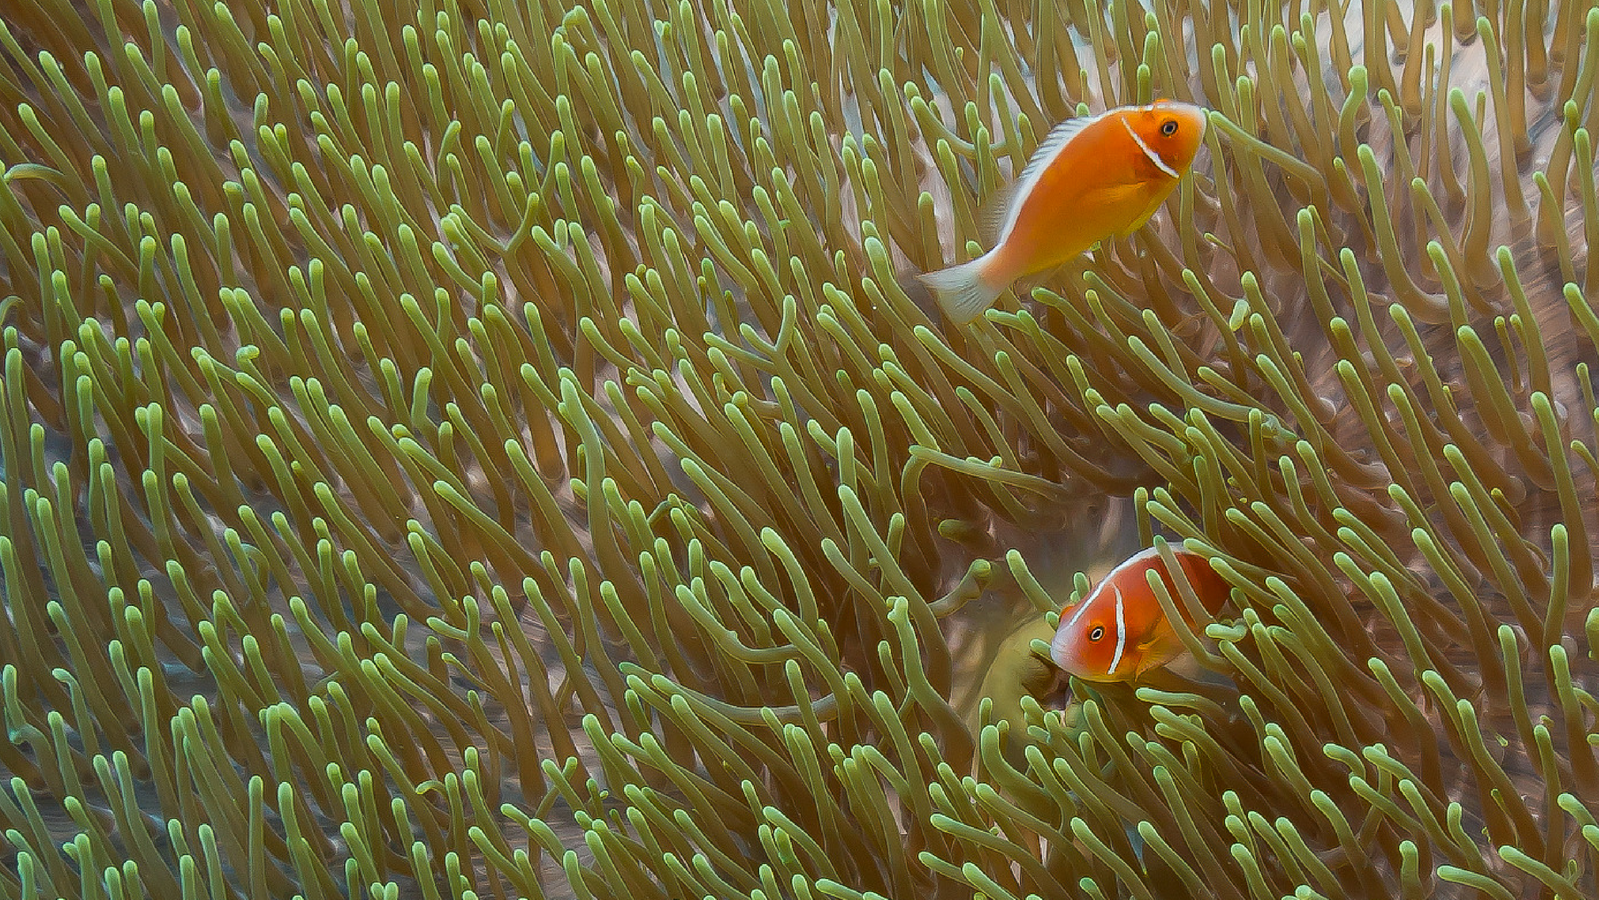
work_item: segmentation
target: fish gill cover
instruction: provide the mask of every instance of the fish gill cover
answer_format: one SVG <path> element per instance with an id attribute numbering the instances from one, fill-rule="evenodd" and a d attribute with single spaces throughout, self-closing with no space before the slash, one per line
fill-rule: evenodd
<path id="1" fill-rule="evenodd" d="M 1593 897 L 1599 861 L 1594 575 L 1599 266 L 1594 130 L 1599 121 L 1599 12 L 1580 2 L 1156 3 L 833 3 L 459 0 L 244 3 L 10 0 L 0 21 L 0 593 L 0 894 L 10 897 L 1248 898 L 1370 896 Z M 977 254 L 977 211 L 1059 118 L 1162 95 L 1215 109 L 1197 167 L 1149 227 L 1085 257 L 966 328 L 946 327 L 910 277 Z M 1211 558 L 1235 590 L 1189 681 L 1076 690 L 1070 704 L 1034 700 L 1025 652 L 974 611 L 997 605 L 1036 623 L 1070 592 L 1028 561 L 1098 528 L 1109 498 L 1131 498 L 1143 538 L 1157 530 Z"/>

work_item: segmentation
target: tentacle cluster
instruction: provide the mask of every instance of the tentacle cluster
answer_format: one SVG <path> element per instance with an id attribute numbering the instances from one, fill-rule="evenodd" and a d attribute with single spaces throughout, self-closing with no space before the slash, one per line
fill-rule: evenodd
<path id="1" fill-rule="evenodd" d="M 23 897 L 969 897 L 1422 897 L 1463 885 L 1492 898 L 1593 896 L 1599 864 L 1594 507 L 1599 217 L 1593 138 L 1599 119 L 1599 14 L 1581 3 L 1115 3 L 735 3 L 292 0 L 250 7 L 176 0 L 17 0 L 0 23 L 0 674 L 0 894 Z M 1022 696 L 1020 721 L 950 704 L 992 680 L 970 599 L 1005 588 L 1035 617 L 1061 599 L 1004 536 L 1071 536 L 1105 496 L 1133 497 L 1141 529 L 1189 539 L 1236 587 L 1233 607 L 1192 644 L 1211 677 L 1182 689 L 1108 688 L 1060 712 Z M 1201 164 L 1150 228 L 1100 249 L 967 329 L 945 329 L 908 275 L 977 253 L 976 211 L 1056 119 L 1161 95 L 1217 109 Z"/>

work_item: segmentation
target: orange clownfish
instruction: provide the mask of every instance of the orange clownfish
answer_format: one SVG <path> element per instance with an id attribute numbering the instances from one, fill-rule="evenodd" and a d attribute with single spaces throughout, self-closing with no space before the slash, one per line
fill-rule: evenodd
<path id="1" fill-rule="evenodd" d="M 1083 680 L 1104 682 L 1133 680 L 1174 660 L 1184 652 L 1184 646 L 1147 581 L 1147 572 L 1158 571 L 1179 611 L 1183 609 L 1180 593 L 1156 548 L 1142 550 L 1113 569 L 1080 603 L 1065 608 L 1050 647 L 1050 657 L 1062 670 Z M 1229 597 L 1229 586 L 1200 555 L 1174 546 L 1172 552 L 1202 605 L 1213 615 Z"/>
<path id="2" fill-rule="evenodd" d="M 1108 237 L 1129 234 L 1143 225 L 1162 204 L 1191 165 L 1207 128 L 1206 109 L 1186 103 L 1161 99 L 1150 105 L 1114 108 L 1098 115 L 1068 119 L 1055 127 L 1040 144 L 997 209 L 997 240 L 990 251 L 969 262 L 921 275 L 949 319 L 961 325 L 981 315 L 1013 280 L 1063 264 Z"/>

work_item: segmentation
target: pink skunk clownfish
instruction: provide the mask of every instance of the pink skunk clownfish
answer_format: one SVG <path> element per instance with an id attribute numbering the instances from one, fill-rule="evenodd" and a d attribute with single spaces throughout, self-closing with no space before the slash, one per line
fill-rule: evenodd
<path id="1" fill-rule="evenodd" d="M 1146 579 L 1150 571 L 1158 572 L 1179 611 L 1184 609 L 1180 593 L 1156 548 L 1151 547 L 1138 553 L 1114 568 L 1082 601 L 1063 610 L 1050 649 L 1050 657 L 1062 670 L 1083 680 L 1105 682 L 1133 680 L 1178 658 L 1185 648 Z M 1202 605 L 1213 615 L 1229 597 L 1229 586 L 1200 555 L 1174 546 L 1171 551 Z"/>
<path id="2" fill-rule="evenodd" d="M 1186 103 L 1161 99 L 1150 105 L 1113 108 L 1099 115 L 1073 118 L 1060 123 L 1045 137 L 1012 186 L 1003 204 L 996 207 L 998 226 L 994 247 L 972 261 L 921 275 L 949 320 L 961 325 L 981 315 L 1013 280 L 1060 265 L 1105 239 L 1134 232 L 1144 224 L 1162 204 L 1191 165 L 1207 127 L 1206 109 Z"/>

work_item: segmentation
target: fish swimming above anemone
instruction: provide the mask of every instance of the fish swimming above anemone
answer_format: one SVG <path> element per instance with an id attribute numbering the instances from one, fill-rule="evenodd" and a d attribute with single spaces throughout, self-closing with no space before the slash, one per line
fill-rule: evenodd
<path id="1" fill-rule="evenodd" d="M 1157 548 L 1152 547 L 1139 552 L 1117 566 L 1077 604 L 1065 608 L 1050 646 L 1050 657 L 1061 669 L 1083 680 L 1106 682 L 1135 680 L 1179 657 L 1186 649 L 1148 582 L 1148 573 L 1156 571 L 1190 627 L 1195 624 L 1189 620 L 1178 589 Z M 1230 587 L 1200 554 L 1174 547 L 1171 552 L 1203 607 L 1213 615 L 1228 598 Z"/>
<path id="2" fill-rule="evenodd" d="M 1061 265 L 1105 239 L 1134 232 L 1154 214 L 1188 170 L 1203 139 L 1207 123 L 1205 108 L 1177 101 L 1159 100 L 1150 105 L 1117 107 L 1097 115 L 1072 118 L 1059 123 L 1040 144 L 1008 191 L 990 205 L 997 228 L 993 248 L 971 261 L 921 275 L 948 319 L 961 325 L 981 315 L 1015 279 Z"/>

